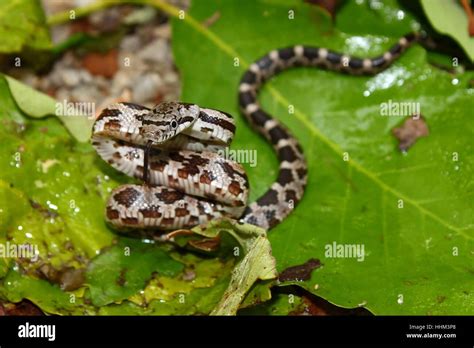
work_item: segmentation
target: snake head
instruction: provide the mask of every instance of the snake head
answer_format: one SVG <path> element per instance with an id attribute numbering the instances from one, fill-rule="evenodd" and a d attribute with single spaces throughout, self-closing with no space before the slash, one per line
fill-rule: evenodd
<path id="1" fill-rule="evenodd" d="M 154 145 L 158 145 L 167 141 L 191 126 L 195 122 L 199 115 L 200 109 L 197 105 L 177 102 L 165 102 L 159 104 L 155 107 L 147 114 L 143 116 L 142 126 L 140 132 L 145 142 L 150 142 Z"/>

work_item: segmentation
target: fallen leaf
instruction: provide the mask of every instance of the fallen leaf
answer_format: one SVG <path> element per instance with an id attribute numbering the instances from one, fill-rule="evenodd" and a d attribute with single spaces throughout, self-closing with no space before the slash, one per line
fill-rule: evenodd
<path id="1" fill-rule="evenodd" d="M 429 135 L 428 127 L 425 120 L 421 115 L 418 115 L 407 118 L 401 126 L 397 127 L 392 130 L 393 135 L 399 140 L 399 149 L 402 151 L 406 151 L 421 137 L 425 137 Z"/>
<path id="2" fill-rule="evenodd" d="M 281 272 L 278 278 L 280 282 L 291 281 L 303 281 L 311 279 L 311 274 L 314 269 L 319 268 L 321 264 L 320 260 L 316 259 L 311 259 L 301 265 L 289 267 Z"/>

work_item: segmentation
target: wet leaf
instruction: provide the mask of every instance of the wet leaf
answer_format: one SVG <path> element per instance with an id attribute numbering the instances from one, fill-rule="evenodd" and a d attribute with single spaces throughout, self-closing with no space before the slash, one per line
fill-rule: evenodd
<path id="1" fill-rule="evenodd" d="M 151 277 L 153 272 L 172 277 L 180 273 L 183 268 L 182 264 L 170 258 L 168 254 L 153 244 L 145 244 L 139 241 L 129 239 L 127 240 L 121 240 L 120 244 L 115 246 L 98 256 L 89 264 L 86 276 L 90 291 L 92 304 L 96 306 L 102 306 L 114 302 L 119 302 L 129 297 L 145 287 L 147 282 Z"/>
<path id="2" fill-rule="evenodd" d="M 19 302 L 24 299 L 28 299 L 36 305 L 43 311 L 47 313 L 54 314 L 71 315 L 94 314 L 96 309 L 84 303 L 80 291 L 67 293 L 63 291 L 57 286 L 53 285 L 47 281 L 34 278 L 22 275 L 16 270 L 11 270 L 8 274 L 2 281 L 2 287 L 0 287 L 0 296 L 10 302 Z"/>
<path id="3" fill-rule="evenodd" d="M 303 68 L 283 73 L 270 81 L 264 88 L 259 99 L 266 110 L 287 125 L 301 142 L 309 163 L 309 183 L 303 200 L 292 215 L 268 234 L 279 272 L 313 258 L 321 260 L 323 266 L 313 271 L 310 279 L 297 284 L 339 306 L 350 308 L 363 306 L 378 314 L 468 314 L 474 311 L 472 290 L 474 286 L 472 257 L 474 228 L 472 199 L 474 162 L 472 137 L 474 132 L 470 118 L 474 106 L 473 89 L 468 87 L 474 73 L 468 72 L 454 76 L 427 64 L 425 50 L 416 44 L 387 70 L 373 77 L 347 76 L 317 69 Z M 193 3 L 184 20 L 173 21 L 173 46 L 175 59 L 183 80 L 183 100 L 229 112 L 237 118 L 237 133 L 232 149 L 257 151 L 257 166 L 245 166 L 250 179 L 251 199 L 259 197 L 276 178 L 278 165 L 270 146 L 250 129 L 238 112 L 237 91 L 239 79 L 250 63 L 273 49 L 298 44 L 320 46 L 362 57 L 379 55 L 417 23 L 410 13 L 398 7 L 395 1 L 378 2 L 372 9 L 368 2 L 349 2 L 337 11 L 334 28 L 329 18 L 315 7 L 298 1 L 276 2 L 209 1 Z M 406 155 L 400 152 L 391 131 L 406 115 L 381 116 L 381 104 L 389 102 L 419 102 L 431 135 L 418 139 Z M 364 246 L 364 258 L 346 253 L 341 258 L 325 252 L 334 244 Z M 201 24 L 217 11 L 221 18 L 208 28 Z M 288 19 L 289 9 L 295 10 L 295 19 Z M 442 295 L 445 301 L 436 301 Z"/>
<path id="4" fill-rule="evenodd" d="M 217 278 L 215 283 L 211 287 L 197 288 L 188 293 L 179 293 L 170 300 L 161 300 L 155 299 L 144 305 L 138 304 L 134 301 L 125 301 L 121 304 L 117 305 L 114 304 L 106 306 L 100 307 L 99 314 L 104 315 L 207 315 L 215 307 L 227 286 L 229 279 L 225 277 L 223 278 Z"/>

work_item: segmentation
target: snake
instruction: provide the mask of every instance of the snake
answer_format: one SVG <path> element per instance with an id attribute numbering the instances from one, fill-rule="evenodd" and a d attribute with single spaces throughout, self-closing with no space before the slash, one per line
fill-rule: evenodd
<path id="1" fill-rule="evenodd" d="M 353 75 L 374 75 L 386 69 L 410 46 L 424 37 L 422 33 L 413 32 L 403 36 L 386 52 L 373 58 L 359 58 L 336 52 L 326 48 L 301 45 L 296 45 L 270 51 L 250 65 L 241 78 L 238 90 L 238 102 L 240 110 L 251 127 L 271 144 L 279 161 L 278 177 L 259 198 L 248 205 L 249 183 L 244 167 L 240 164 L 221 155 L 223 150 L 230 146 L 236 131 L 234 118 L 228 113 L 219 110 L 201 107 L 196 104 L 180 102 L 163 102 L 151 109 L 134 103 L 116 103 L 104 109 L 93 124 L 92 143 L 101 158 L 116 169 L 146 183 L 121 185 L 112 191 L 106 205 L 106 221 L 118 230 L 154 229 L 163 230 L 187 229 L 223 217 L 228 217 L 269 230 L 283 221 L 302 199 L 307 184 L 308 168 L 301 145 L 284 124 L 264 110 L 258 101 L 258 94 L 267 80 L 282 72 L 295 67 L 315 67 Z"/>

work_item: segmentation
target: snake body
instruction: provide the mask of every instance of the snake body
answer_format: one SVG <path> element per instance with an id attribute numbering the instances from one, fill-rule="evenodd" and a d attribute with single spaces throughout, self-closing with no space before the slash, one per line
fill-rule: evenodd
<path id="1" fill-rule="evenodd" d="M 240 81 L 238 97 L 240 108 L 250 125 L 271 143 L 280 161 L 278 177 L 268 190 L 254 202 L 247 206 L 249 184 L 244 169 L 240 164 L 222 157 L 216 152 L 229 146 L 234 135 L 235 125 L 232 117 L 224 112 L 200 107 L 194 104 L 174 102 L 163 103 L 152 109 L 129 103 L 117 103 L 105 109 L 94 123 L 92 143 L 101 157 L 112 166 L 128 175 L 142 179 L 146 168 L 149 180 L 146 185 L 122 185 L 112 192 L 107 203 L 106 220 L 119 230 L 140 229 L 151 229 L 168 230 L 192 227 L 216 218 L 227 216 L 268 229 L 272 228 L 288 216 L 302 198 L 307 181 L 307 166 L 301 146 L 287 128 L 263 110 L 257 100 L 258 94 L 265 81 L 282 71 L 295 67 L 317 67 L 355 75 L 373 75 L 385 69 L 413 43 L 422 38 L 416 32 L 404 36 L 384 54 L 374 58 L 361 59 L 345 55 L 323 48 L 299 45 L 271 51 L 251 65 Z M 150 150 L 148 165 L 144 168 L 145 150 L 148 146 Z"/>
<path id="2" fill-rule="evenodd" d="M 107 203 L 106 220 L 118 230 L 149 229 L 171 230 L 181 228 L 190 228 L 215 218 L 226 216 L 237 218 L 241 216 L 247 202 L 248 192 L 248 179 L 242 166 L 236 162 L 225 159 L 216 152 L 228 146 L 234 137 L 235 126 L 231 116 L 217 110 L 205 109 L 193 104 L 170 102 L 159 104 L 155 109 L 151 110 L 140 105 L 128 103 L 116 103 L 103 110 L 101 114 L 94 123 L 92 143 L 101 157 L 116 169 L 130 176 L 141 179 L 144 175 L 145 146 L 151 142 L 148 170 L 149 181 L 147 185 L 122 185 L 112 192 Z"/>

